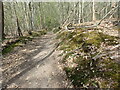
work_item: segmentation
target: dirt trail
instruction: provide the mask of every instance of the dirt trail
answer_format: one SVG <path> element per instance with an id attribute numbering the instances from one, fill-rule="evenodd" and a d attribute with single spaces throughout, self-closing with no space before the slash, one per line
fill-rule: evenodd
<path id="1" fill-rule="evenodd" d="M 4 66 L 4 79 L 6 80 L 4 80 L 7 85 L 8 88 L 16 88 L 14 87 L 23 88 L 62 88 L 66 87 L 68 83 L 66 79 L 65 73 L 62 68 L 61 65 L 61 57 L 59 57 L 60 51 L 55 50 L 57 43 L 56 45 L 55 35 L 53 33 L 49 33 L 40 38 L 38 38 L 34 40 L 25 46 L 21 48 L 18 49 L 18 48 L 14 50 L 15 53 L 17 54 L 19 53 L 20 54 L 21 51 L 27 51 L 32 48 L 33 52 L 31 53 L 27 53 L 25 54 L 21 53 L 23 55 L 23 59 L 19 60 L 20 65 L 19 63 L 18 65 L 16 64 L 8 68 L 5 68 Z M 8 57 L 4 58 L 4 60 L 8 58 L 13 53 L 11 53 Z M 13 72 L 15 72 L 10 74 L 9 75 L 8 73 Z M 37 43 L 37 45 L 33 45 L 36 43 Z M 37 49 L 39 50 L 35 51 L 33 51 Z M 11 60 L 12 60 L 12 58 L 8 59 Z M 7 78 L 8 80 L 5 79 Z M 37 47 L 39 48 L 36 48 Z M 25 50 L 26 49 L 28 50 Z M 16 50 L 16 53 L 15 51 Z M 17 70 L 19 71 L 16 71 Z M 12 78 L 9 78 L 10 77 Z M 17 51 L 18 50 L 18 52 Z"/>

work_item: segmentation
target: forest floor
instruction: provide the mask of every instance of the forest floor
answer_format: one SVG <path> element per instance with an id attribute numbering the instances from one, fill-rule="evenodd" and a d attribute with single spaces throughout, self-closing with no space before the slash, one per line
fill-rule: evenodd
<path id="1" fill-rule="evenodd" d="M 56 39 L 57 35 L 52 32 L 48 32 L 47 34 L 40 37 L 33 37 L 35 38 L 31 40 L 33 41 L 29 41 L 22 45 L 23 46 L 18 46 L 14 48 L 11 52 L 3 56 L 3 81 L 4 81 L 3 85 L 4 85 L 8 88 L 49 88 L 58 88 L 73 87 L 70 83 L 70 81 L 69 81 L 65 71 L 62 69 L 65 67 L 65 63 L 63 63 L 64 54 L 62 57 L 61 55 L 63 51 L 62 50 L 58 50 L 58 48 L 57 48 L 60 42 L 60 39 Z M 111 23 L 109 24 L 107 23 L 108 21 L 104 22 L 101 25 L 97 27 L 99 32 L 101 32 L 110 36 L 120 37 L 119 36 L 119 32 L 116 30 L 112 28 L 112 24 Z M 114 53 L 112 53 L 110 57 L 112 57 L 116 59 L 115 61 L 120 62 L 119 60 L 120 56 L 118 54 L 118 48 L 120 45 L 120 44 L 116 45 L 112 45 L 102 46 L 103 49 L 107 50 L 114 51 Z M 92 29 L 88 30 L 91 32 L 92 31 L 97 31 L 92 28 Z M 64 45 L 66 44 L 63 41 Z M 72 31 L 70 30 L 69 30 L 67 31 Z M 120 41 L 118 40 L 117 40 L 118 42 Z M 66 40 L 66 35 L 65 38 Z M 69 44 L 68 42 L 67 45 Z M 100 28 L 102 29 L 99 29 Z M 61 39 L 61 36 L 60 37 Z M 114 50 L 111 50 L 112 49 Z"/>
<path id="2" fill-rule="evenodd" d="M 113 22 L 108 20 L 101 23 L 102 24 L 98 26 L 96 26 L 93 21 L 93 24 L 88 22 L 88 24 L 85 23 L 78 25 L 69 26 L 68 29 L 70 30 L 65 29 L 64 31 L 59 33 L 58 38 L 62 41 L 59 46 L 60 46 L 60 50 L 63 50 L 64 54 L 63 52 L 64 58 L 63 58 L 65 65 L 64 70 L 65 70 L 68 77 L 71 82 L 72 82 L 73 86 L 79 88 L 79 87 L 84 88 L 115 88 L 120 87 L 119 82 L 119 74 L 120 68 L 119 70 L 120 58 L 120 53 L 119 55 L 120 46 L 119 42 L 120 42 L 119 30 L 120 28 L 113 25 L 112 23 Z"/>
<path id="3" fill-rule="evenodd" d="M 20 47 L 15 47 L 13 51 L 6 55 L 5 56 L 3 59 L 3 79 L 5 86 L 7 83 L 7 87 L 10 88 L 48 88 L 56 88 L 67 87 L 68 83 L 65 73 L 62 68 L 62 58 L 58 55 L 62 52 L 58 50 L 56 50 L 57 44 L 58 42 L 55 40 L 56 36 L 56 35 L 50 32 L 40 37 L 38 37 L 28 42 L 24 46 Z"/>

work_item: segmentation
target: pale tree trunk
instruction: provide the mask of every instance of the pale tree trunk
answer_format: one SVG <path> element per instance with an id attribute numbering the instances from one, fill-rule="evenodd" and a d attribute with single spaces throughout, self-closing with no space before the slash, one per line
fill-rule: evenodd
<path id="1" fill-rule="evenodd" d="M 74 8 L 75 6 L 73 13 L 74 13 L 73 16 L 73 24 L 75 24 L 76 16 L 76 6 L 75 8 L 76 4 L 74 2 Z"/>
<path id="2" fill-rule="evenodd" d="M 78 15 L 79 2 L 78 1 L 78 6 L 75 7 L 74 16 L 74 24 L 78 23 L 79 18 Z"/>
<path id="3" fill-rule="evenodd" d="M 4 2 L 0 1 L 0 38 L 1 40 L 4 39 L 4 14 L 3 3 Z"/>
<path id="4" fill-rule="evenodd" d="M 34 30 L 35 25 L 34 24 L 35 16 L 34 18 L 35 13 L 35 9 L 34 4 L 31 5 L 32 9 L 32 14 L 31 12 L 32 17 L 31 15 L 32 21 L 32 29 Z"/>
<path id="5" fill-rule="evenodd" d="M 83 23 L 84 22 L 83 15 L 84 11 L 83 13 L 84 4 L 84 0 L 82 0 L 81 5 L 81 18 L 80 22 Z"/>
<path id="6" fill-rule="evenodd" d="M 43 22 L 42 26 L 43 30 L 46 26 L 45 24 L 46 22 L 46 18 L 45 11 L 46 13 L 45 9 L 44 11 L 46 3 L 44 1 L 44 4 L 42 4 L 42 10 L 43 8 L 42 12 L 43 10 L 42 19 L 42 24 Z"/>
<path id="7" fill-rule="evenodd" d="M 97 20 L 96 19 L 95 12 L 95 1 L 93 0 L 93 4 L 92 8 L 93 12 L 93 21 Z"/>
<path id="8" fill-rule="evenodd" d="M 63 9 L 64 11 L 63 5 L 63 1 L 61 5 L 61 11 L 62 9 L 61 13 L 62 23 L 64 22 L 64 13 Z"/>
<path id="9" fill-rule="evenodd" d="M 33 25 L 32 16 L 32 9 L 31 2 L 29 2 L 29 18 L 30 22 L 29 23 L 31 28 L 30 31 L 31 29 L 30 33 L 33 29 Z"/>
<path id="10" fill-rule="evenodd" d="M 10 29 L 11 35 L 15 37 L 16 36 L 15 32 L 16 34 L 16 30 L 13 31 L 12 29 L 15 28 L 13 22 L 17 22 L 16 21 L 13 17 L 15 16 L 11 13 L 14 13 L 14 9 L 13 11 L 12 6 L 10 2 L 8 6 L 10 10 L 11 15 L 10 13 L 11 21 L 12 25 L 10 26 L 8 26 L 9 31 Z"/>
<path id="11" fill-rule="evenodd" d="M 39 12 L 40 24 L 40 29 L 44 28 L 43 27 L 43 23 L 42 25 L 43 22 L 42 13 L 42 8 L 41 10 L 42 6 L 42 4 L 43 3 L 39 2 Z"/>
<path id="12" fill-rule="evenodd" d="M 79 0 L 78 11 L 78 21 L 79 25 L 81 22 L 80 15 L 81 17 L 80 8 L 80 0 Z"/>
<path id="13" fill-rule="evenodd" d="M 24 14 L 25 12 L 24 16 L 25 14 L 24 18 L 25 16 L 26 28 L 28 32 L 30 31 L 28 30 L 29 28 L 28 15 L 26 2 L 24 2 L 24 7 L 23 5 L 24 9 Z"/>
<path id="14" fill-rule="evenodd" d="M 79 3 L 78 5 L 75 9 L 75 24 L 77 24 L 79 19 L 78 13 Z"/>
<path id="15" fill-rule="evenodd" d="M 67 5 L 66 15 L 65 16 L 69 15 L 70 9 L 70 2 L 68 2 Z M 67 20 L 70 21 L 70 18 Z"/>

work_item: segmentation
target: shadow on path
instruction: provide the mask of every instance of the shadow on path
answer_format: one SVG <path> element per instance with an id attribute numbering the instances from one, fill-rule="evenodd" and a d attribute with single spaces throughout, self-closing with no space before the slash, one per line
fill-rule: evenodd
<path id="1" fill-rule="evenodd" d="M 3 86 L 2 84 L 3 88 L 8 88 L 6 87 L 15 81 L 21 76 L 23 75 L 30 70 L 39 64 L 42 65 L 42 62 L 46 59 L 51 55 L 52 55 L 52 54 L 59 45 L 58 43 L 55 47 L 50 53 L 40 60 L 36 62 L 29 66 L 21 72 L 6 82 L 3 82 Z"/>

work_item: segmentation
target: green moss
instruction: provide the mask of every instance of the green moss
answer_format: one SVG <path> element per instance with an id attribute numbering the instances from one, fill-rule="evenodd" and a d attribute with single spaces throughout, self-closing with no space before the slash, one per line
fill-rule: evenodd
<path id="1" fill-rule="evenodd" d="M 83 42 L 83 38 L 82 34 L 78 35 L 77 35 L 72 39 L 75 44 L 81 44 Z"/>
<path id="2" fill-rule="evenodd" d="M 2 50 L 2 54 L 4 55 L 10 52 L 14 49 L 14 47 L 20 46 L 24 46 L 22 45 L 25 44 L 29 41 L 33 41 L 31 40 L 35 38 L 33 37 L 37 37 L 45 34 L 48 32 L 46 30 L 42 30 L 37 32 L 32 32 L 32 35 L 31 36 L 27 36 L 19 37 L 19 40 L 16 42 L 11 44 L 7 47 Z"/>
<path id="3" fill-rule="evenodd" d="M 22 45 L 24 44 L 28 41 L 32 40 L 32 38 L 28 37 L 20 37 L 19 40 L 14 43 L 13 43 L 9 45 L 5 48 L 2 50 L 2 54 L 4 55 L 10 52 L 14 49 L 14 47 L 20 46 L 24 46 Z"/>
<path id="4" fill-rule="evenodd" d="M 3 56 L 4 55 L 12 51 L 14 48 L 14 47 L 18 46 L 15 44 L 11 44 L 11 45 L 6 48 L 5 47 L 2 51 Z"/>
<path id="5" fill-rule="evenodd" d="M 60 39 L 58 38 L 63 39 L 67 39 L 67 40 L 73 37 L 76 33 L 75 32 L 71 32 L 65 31 L 61 33 L 57 36 L 57 39 Z"/>
<path id="6" fill-rule="evenodd" d="M 118 63 L 113 61 L 114 60 L 107 58 L 109 59 L 105 59 L 101 62 L 100 61 L 100 65 L 102 63 L 103 64 L 105 65 L 101 68 L 106 68 L 108 70 L 103 72 L 104 76 L 102 77 L 107 76 L 105 77 L 110 78 L 114 80 L 114 81 L 119 79 L 119 73 L 118 72 L 120 71 L 119 64 Z"/>
<path id="7" fill-rule="evenodd" d="M 37 31 L 32 31 L 32 36 L 34 37 L 38 37 L 47 33 L 47 31 L 45 30 L 41 30 Z"/>
<path id="8" fill-rule="evenodd" d="M 88 83 L 90 87 L 91 86 L 92 86 L 104 88 L 108 87 L 107 86 L 107 85 L 111 87 L 118 87 L 119 81 L 118 83 L 119 78 L 119 74 L 118 73 L 120 69 L 117 67 L 115 66 L 119 64 L 117 64 L 108 62 L 110 67 L 106 66 L 108 65 L 106 63 L 103 69 L 103 66 L 100 70 L 99 65 L 94 65 L 92 61 L 93 60 L 88 59 L 84 59 L 84 58 L 80 56 L 77 61 L 76 63 L 78 63 L 78 66 L 76 68 L 68 69 L 70 68 L 65 69 L 66 73 L 68 77 L 73 83 L 74 86 L 79 87 L 83 87 L 87 85 Z M 96 78 L 101 78 L 101 81 L 99 81 L 100 84 L 101 82 L 101 86 L 98 84 L 98 81 L 92 81 Z M 113 84 L 109 84 L 112 82 L 109 80 L 112 80 Z M 103 62 L 100 65 L 105 63 Z M 99 61 L 100 60 L 96 61 L 99 62 Z M 106 87 L 104 87 L 105 85 Z"/>
<path id="9" fill-rule="evenodd" d="M 60 29 L 56 28 L 53 30 L 54 33 L 58 33 L 56 32 L 60 31 Z"/>
<path id="10" fill-rule="evenodd" d="M 74 54 L 74 57 L 76 57 L 76 60 L 73 62 L 77 64 L 77 67 L 73 68 L 66 67 L 66 69 L 65 70 L 68 77 L 72 82 L 75 87 L 83 87 L 87 85 L 90 86 L 98 87 L 102 88 L 106 88 L 107 86 L 114 87 L 118 87 L 119 83 L 118 81 L 120 78 L 118 73 L 120 70 L 118 67 L 118 63 L 117 63 L 113 60 L 110 59 L 109 56 L 102 57 L 97 59 L 98 60 L 91 59 L 99 53 L 98 51 L 101 47 L 102 42 L 103 43 L 107 45 L 114 45 L 118 44 L 118 38 L 113 36 L 111 36 L 95 31 L 88 32 L 84 32 L 84 30 L 81 30 L 81 31 L 78 29 L 73 32 L 68 32 L 66 31 L 59 34 L 60 35 L 59 37 L 62 41 L 61 46 L 61 50 L 63 50 L 65 55 L 64 59 L 63 57 L 64 62 L 69 59 L 67 58 L 70 57 L 72 58 Z M 68 53 L 66 55 L 66 51 L 73 51 L 80 47 L 82 47 L 78 50 L 80 51 Z M 95 78 L 101 78 L 101 80 L 99 81 L 95 81 L 94 82 Z M 95 48 L 92 49 L 90 48 L 91 46 Z M 111 79 L 113 83 L 111 85 Z M 87 59 L 86 57 L 87 55 Z M 84 54 L 81 54 L 82 53 Z"/>
<path id="11" fill-rule="evenodd" d="M 63 50 L 65 50 L 66 49 L 71 47 L 68 45 L 63 45 L 58 49 Z"/>
<path id="12" fill-rule="evenodd" d="M 89 33 L 86 41 L 87 44 L 91 44 L 92 46 L 92 44 L 98 47 L 100 46 L 101 42 L 103 42 L 103 40 L 97 32 L 93 31 Z"/>
<path id="13" fill-rule="evenodd" d="M 111 36 L 101 33 L 95 32 L 97 31 L 93 31 L 91 32 L 90 32 L 87 38 L 88 38 L 86 41 L 87 44 L 92 44 L 98 47 L 100 47 L 101 43 L 103 42 L 107 44 L 108 45 L 114 45 L 118 44 L 117 39 L 117 37 Z"/>

